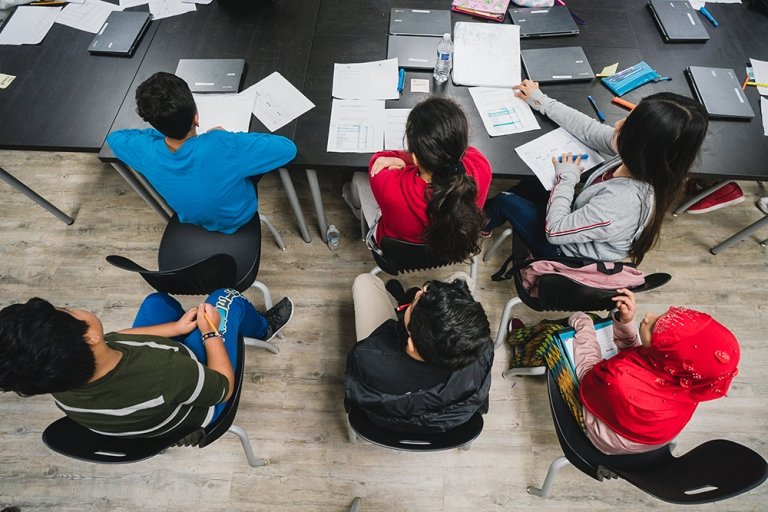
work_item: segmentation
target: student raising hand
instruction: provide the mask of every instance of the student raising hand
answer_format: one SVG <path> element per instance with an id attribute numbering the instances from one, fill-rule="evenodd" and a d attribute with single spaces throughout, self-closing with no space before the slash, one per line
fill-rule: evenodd
<path id="1" fill-rule="evenodd" d="M 615 317 L 617 321 L 623 324 L 629 324 L 634 318 L 636 307 L 635 294 L 626 288 L 621 288 L 617 290 L 621 294 L 611 298 L 616 304 L 617 311 Z"/>

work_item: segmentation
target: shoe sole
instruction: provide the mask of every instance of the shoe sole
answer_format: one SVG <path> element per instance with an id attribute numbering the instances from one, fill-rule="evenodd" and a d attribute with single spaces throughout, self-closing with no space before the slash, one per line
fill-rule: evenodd
<path id="1" fill-rule="evenodd" d="M 743 202 L 745 198 L 742 195 L 741 197 L 720 203 L 707 208 L 692 210 L 687 210 L 687 213 L 694 214 L 700 214 L 710 212 L 733 204 L 737 204 Z"/>
<path id="2" fill-rule="evenodd" d="M 289 296 L 288 298 L 290 301 L 292 306 L 290 315 L 287 321 L 283 325 L 280 329 L 276 330 L 268 339 L 262 341 L 268 342 L 274 339 L 291 321 L 294 315 L 295 311 L 295 304 Z"/>

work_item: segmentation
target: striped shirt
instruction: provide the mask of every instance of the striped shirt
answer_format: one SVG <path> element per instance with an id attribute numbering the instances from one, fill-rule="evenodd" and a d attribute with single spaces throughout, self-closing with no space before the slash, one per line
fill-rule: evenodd
<path id="1" fill-rule="evenodd" d="M 224 376 L 199 363 L 192 352 L 183 345 L 169 339 L 155 336 L 111 333 L 104 336 L 108 346 L 122 353 L 122 357 L 114 369 L 106 375 L 75 390 L 52 394 L 57 406 L 74 421 L 98 433 L 126 437 L 149 437 L 188 432 L 197 427 L 207 425 L 213 414 L 213 406 L 223 400 L 228 390 L 228 381 Z"/>

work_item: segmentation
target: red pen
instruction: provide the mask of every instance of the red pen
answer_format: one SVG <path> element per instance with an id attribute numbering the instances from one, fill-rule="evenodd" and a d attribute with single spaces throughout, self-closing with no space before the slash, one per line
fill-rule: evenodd
<path id="1" fill-rule="evenodd" d="M 411 304 L 412 303 L 407 303 L 397 306 L 395 309 L 396 312 L 400 312 L 408 308 Z"/>

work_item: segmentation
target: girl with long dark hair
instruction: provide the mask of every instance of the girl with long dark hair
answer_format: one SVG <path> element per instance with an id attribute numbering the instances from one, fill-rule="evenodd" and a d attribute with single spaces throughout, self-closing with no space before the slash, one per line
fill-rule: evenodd
<path id="1" fill-rule="evenodd" d="M 553 158 L 557 179 L 549 195 L 528 185 L 519 186 L 498 195 L 485 206 L 489 221 L 484 230 L 488 231 L 508 221 L 537 256 L 565 255 L 604 261 L 616 261 L 628 258 L 638 265 L 658 239 L 664 215 L 680 192 L 706 134 L 708 123 L 707 111 L 694 100 L 672 93 L 660 93 L 645 97 L 628 116 L 611 128 L 543 94 L 535 82 L 526 80 L 516 87 L 517 95 L 589 146 L 607 154 L 618 154 L 618 158 L 610 160 L 591 175 L 579 195 L 574 194 L 581 177 L 580 156 L 573 161 L 570 154 L 561 156 L 562 163 Z"/>

